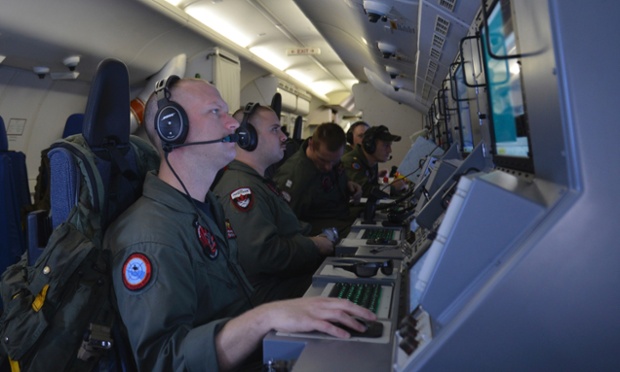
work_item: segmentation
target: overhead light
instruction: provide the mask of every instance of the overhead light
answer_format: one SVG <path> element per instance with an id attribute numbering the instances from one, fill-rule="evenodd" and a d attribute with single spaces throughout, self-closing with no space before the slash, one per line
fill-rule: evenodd
<path id="1" fill-rule="evenodd" d="M 283 71 L 289 67 L 290 62 L 285 60 L 281 57 L 266 47 L 257 46 L 249 49 L 249 51 L 265 61 L 266 62 L 272 65 L 281 71 Z"/>
<path id="2" fill-rule="evenodd" d="M 309 86 L 313 83 L 314 79 L 313 79 L 304 73 L 300 71 L 296 70 L 286 70 L 285 72 L 289 75 L 297 80 L 302 83 Z"/>
<path id="3" fill-rule="evenodd" d="M 325 96 L 327 93 L 339 90 L 342 90 L 342 86 L 339 82 L 332 80 L 323 80 L 321 81 L 316 81 L 308 85 L 310 85 L 310 86 L 315 92 L 320 93 Z"/>
<path id="4" fill-rule="evenodd" d="M 386 70 L 392 79 L 396 78 L 400 73 L 398 69 L 391 66 L 385 66 Z"/>
<path id="5" fill-rule="evenodd" d="M 50 71 L 49 67 L 43 66 L 35 66 L 34 68 L 33 66 L 33 72 L 40 78 L 38 79 L 43 79 Z"/>
<path id="6" fill-rule="evenodd" d="M 246 48 L 252 41 L 249 37 L 238 31 L 235 26 L 227 22 L 219 15 L 217 15 L 199 5 L 191 5 L 183 9 L 186 13 L 224 37 L 243 48 Z"/>
<path id="7" fill-rule="evenodd" d="M 80 56 L 76 55 L 66 57 L 63 61 L 63 63 L 71 72 L 75 71 L 76 68 L 80 61 Z"/>
<path id="8" fill-rule="evenodd" d="M 395 56 L 396 52 L 396 46 L 393 45 L 385 42 L 379 41 L 377 45 L 378 45 L 378 48 L 381 52 L 384 58 L 389 58 Z"/>
<path id="9" fill-rule="evenodd" d="M 0 56 L 0 64 L 3 62 L 6 57 L 7 56 L 1 55 Z"/>
<path id="10" fill-rule="evenodd" d="M 178 6 L 183 0 L 167 0 L 165 1 L 174 6 Z"/>

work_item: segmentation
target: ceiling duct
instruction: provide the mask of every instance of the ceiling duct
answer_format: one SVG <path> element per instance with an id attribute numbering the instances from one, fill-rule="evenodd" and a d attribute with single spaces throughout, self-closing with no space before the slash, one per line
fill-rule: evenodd
<path id="1" fill-rule="evenodd" d="M 241 92 L 241 98 L 242 102 L 257 102 L 263 105 L 269 105 L 275 93 L 280 93 L 282 98 L 282 111 L 285 112 L 300 115 L 307 115 L 310 110 L 310 103 L 312 96 L 307 92 L 288 82 L 273 76 L 267 76 L 258 78 L 244 87 Z"/>

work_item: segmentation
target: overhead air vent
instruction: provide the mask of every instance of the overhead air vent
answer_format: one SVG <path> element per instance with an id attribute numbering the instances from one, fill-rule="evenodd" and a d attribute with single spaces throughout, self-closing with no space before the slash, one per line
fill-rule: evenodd
<path id="1" fill-rule="evenodd" d="M 426 83 L 425 83 L 423 87 L 422 96 L 426 101 L 429 97 L 430 91 L 430 85 Z"/>
<path id="2" fill-rule="evenodd" d="M 456 4 L 456 0 L 439 0 L 438 2 L 439 6 L 440 6 L 450 11 L 451 12 L 453 12 Z"/>
<path id="3" fill-rule="evenodd" d="M 439 66 L 438 63 L 437 63 L 433 61 L 429 61 L 428 65 L 428 69 L 434 72 L 436 72 Z"/>
<path id="4" fill-rule="evenodd" d="M 433 35 L 432 46 L 434 47 L 441 50 L 442 49 L 445 42 L 445 39 L 442 37 L 436 34 Z"/>
<path id="5" fill-rule="evenodd" d="M 439 60 L 441 56 L 441 51 L 438 50 L 434 48 L 431 48 L 430 54 L 430 58 L 435 60 Z"/>
<path id="6" fill-rule="evenodd" d="M 441 35 L 445 37 L 447 37 L 448 32 L 450 27 L 450 21 L 438 15 L 436 18 L 435 27 L 435 33 Z"/>

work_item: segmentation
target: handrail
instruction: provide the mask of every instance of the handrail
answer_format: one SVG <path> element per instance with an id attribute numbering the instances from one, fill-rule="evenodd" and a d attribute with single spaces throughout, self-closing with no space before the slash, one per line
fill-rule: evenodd
<path id="1" fill-rule="evenodd" d="M 490 30 L 488 24 L 488 15 L 486 11 L 486 7 L 485 0 L 481 0 L 482 14 L 483 23 L 484 27 L 487 31 L 486 37 L 480 36 L 485 39 L 485 44 L 486 44 L 489 56 L 497 60 L 501 60 L 516 59 L 524 57 L 526 55 L 522 54 L 506 55 L 502 56 L 494 54 L 491 48 L 490 41 Z"/>
<path id="2" fill-rule="evenodd" d="M 462 99 L 458 98 L 458 82 L 457 82 L 455 74 L 457 69 L 453 70 L 453 66 L 460 66 L 462 63 L 462 61 L 458 61 L 451 64 L 449 69 L 450 73 L 451 96 L 454 101 L 457 102 L 461 102 L 468 101 L 471 99 L 469 98 Z M 457 97 L 453 96 L 455 91 L 457 92 Z M 451 86 L 454 84 L 454 87 Z M 463 73 L 464 75 L 464 71 L 463 69 Z"/>
<path id="3" fill-rule="evenodd" d="M 470 84 L 467 80 L 467 75 L 465 72 L 465 61 L 463 49 L 463 44 L 465 40 L 474 39 L 480 40 L 480 36 L 481 35 L 477 34 L 476 35 L 463 37 L 460 41 L 459 45 L 461 56 L 461 64 L 463 67 L 463 74 L 464 78 L 463 80 L 466 86 L 473 88 L 482 87 L 486 86 L 486 82 L 482 84 Z"/>

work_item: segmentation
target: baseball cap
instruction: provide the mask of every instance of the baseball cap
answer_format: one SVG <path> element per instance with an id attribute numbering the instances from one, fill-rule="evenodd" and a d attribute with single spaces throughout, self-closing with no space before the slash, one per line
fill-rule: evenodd
<path id="1" fill-rule="evenodd" d="M 382 125 L 378 126 L 374 126 L 369 128 L 364 134 L 364 139 L 369 139 L 373 138 L 385 141 L 390 141 L 397 142 L 401 140 L 401 136 L 391 134 L 386 126 Z"/>

